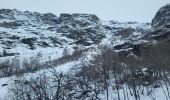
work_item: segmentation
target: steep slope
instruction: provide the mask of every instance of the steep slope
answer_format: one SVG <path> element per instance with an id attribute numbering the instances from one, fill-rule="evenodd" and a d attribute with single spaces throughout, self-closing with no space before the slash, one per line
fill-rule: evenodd
<path id="1" fill-rule="evenodd" d="M 44 58 L 48 58 L 47 56 L 53 53 L 53 56 L 60 56 L 64 49 L 64 48 L 68 48 L 73 52 L 77 45 L 90 46 L 99 44 L 102 40 L 108 38 L 107 36 L 118 38 L 117 40 L 113 39 L 111 40 L 112 42 L 121 41 L 126 41 L 133 42 L 140 40 L 139 38 L 142 38 L 149 30 L 150 25 L 133 22 L 121 23 L 117 22 L 115 23 L 112 21 L 108 22 L 104 22 L 99 19 L 96 15 L 88 14 L 62 14 L 58 17 L 52 13 L 41 14 L 37 12 L 30 12 L 28 11 L 22 12 L 15 9 L 11 10 L 12 9 L 0 9 L 0 32 L 1 36 L 0 41 L 0 49 L 1 47 L 0 55 L 1 57 L 16 56 L 23 56 L 25 55 L 31 57 L 30 55 L 36 55 L 37 53 L 41 53 L 43 57 L 43 55 L 48 55 Z M 117 49 L 121 48 L 116 47 Z M 110 42 L 110 40 L 106 41 Z"/>
<path id="2" fill-rule="evenodd" d="M 39 81 L 39 75 L 44 74 L 49 77 L 53 75 L 51 75 L 49 69 L 56 69 L 57 73 L 66 73 L 71 76 L 72 74 L 76 74 L 80 71 L 79 67 L 84 66 L 90 65 L 95 56 L 100 55 L 102 51 L 101 48 L 106 46 L 108 47 L 117 54 L 123 54 L 124 58 L 131 56 L 135 58 L 135 59 L 141 56 L 141 52 L 145 51 L 148 48 L 169 41 L 169 30 L 168 23 L 169 19 L 165 19 L 169 17 L 168 11 L 170 7 L 167 5 L 160 9 L 153 20 L 151 26 L 150 23 L 126 22 L 122 23 L 114 21 L 103 21 L 99 19 L 96 15 L 90 14 L 61 14 L 59 17 L 51 13 L 42 14 L 37 12 L 31 12 L 27 11 L 23 12 L 15 9 L 0 9 L 0 58 L 1 62 L 6 61 L 12 62 L 16 66 L 22 69 L 26 69 L 22 63 L 27 64 L 24 59 L 29 62 L 30 61 L 36 62 L 38 59 L 44 65 L 34 69 L 27 68 L 27 70 L 19 73 L 19 77 L 14 76 L 13 72 L 19 72 L 17 68 L 12 69 L 11 73 L 3 76 L 9 76 L 4 78 L 0 78 L 1 83 L 0 90 L 5 92 L 1 96 L 0 94 L 0 99 L 4 99 L 9 96 L 8 92 L 8 88 L 11 88 L 11 85 L 16 84 L 21 77 L 20 76 L 24 76 L 28 80 L 32 78 Z M 118 99 L 115 90 L 110 89 L 110 98 Z M 139 95 L 145 100 L 152 99 L 152 97 L 147 96 L 147 92 Z M 104 92 L 99 96 L 105 100 L 106 98 L 106 93 Z M 163 93 L 164 92 L 154 92 L 157 96 L 159 93 L 162 97 Z M 90 84 L 91 88 L 95 88 L 91 84 L 97 83 L 95 82 Z M 90 96 L 84 96 L 88 98 L 94 95 L 90 93 Z M 129 99 L 135 99 L 132 94 Z M 88 73 L 91 75 L 95 69 L 92 69 L 92 72 Z M 119 94 L 123 95 L 122 89 Z M 79 92 L 74 99 L 78 98 Z M 71 69 L 75 69 L 72 73 Z M 19 65 L 16 64 L 16 62 L 19 62 Z M 160 17 L 163 13 L 165 15 Z M 39 66 L 37 63 L 35 66 Z M 4 71 L 2 66 L 2 72 Z M 54 64 L 50 62 L 55 62 Z M 72 90 L 71 92 L 76 92 Z"/>
<path id="3" fill-rule="evenodd" d="M 169 15 L 170 17 L 170 11 L 169 13 L 170 8 L 170 4 L 166 4 L 166 5 L 160 8 L 157 12 L 155 16 L 152 21 L 152 23 L 151 23 L 153 27 L 168 27 L 170 19 Z"/>
<path id="4" fill-rule="evenodd" d="M 97 16 L 88 14 L 61 14 L 59 18 L 55 15 L 50 13 L 42 14 L 35 12 L 30 12 L 28 11 L 22 12 L 15 9 L 11 10 L 12 9 L 1 9 L 0 12 L 0 32 L 1 36 L 0 41 L 0 49 L 1 47 L 0 53 L 1 59 L 5 59 L 1 57 L 13 58 L 14 56 L 18 59 L 23 58 L 28 58 L 36 55 L 39 53 L 46 57 L 41 57 L 43 58 L 50 58 L 47 56 L 51 55 L 53 57 L 51 58 L 61 57 L 62 52 L 66 48 L 74 52 L 73 48 L 76 48 L 78 44 L 86 46 L 99 43 L 104 36 L 105 36 L 103 32 L 102 33 L 103 28 L 99 19 Z"/>

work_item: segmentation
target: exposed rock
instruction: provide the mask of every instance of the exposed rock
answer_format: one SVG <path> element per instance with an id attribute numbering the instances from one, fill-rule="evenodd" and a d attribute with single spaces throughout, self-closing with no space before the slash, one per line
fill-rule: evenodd
<path id="1" fill-rule="evenodd" d="M 24 44 L 28 44 L 26 45 L 30 46 L 30 49 L 34 49 L 34 43 L 36 40 L 36 38 L 25 38 L 20 41 Z"/>
<path id="2" fill-rule="evenodd" d="M 22 24 L 17 22 L 2 22 L 4 23 L 0 23 L 0 27 L 11 28 L 15 29 L 19 27 L 20 26 L 22 26 Z"/>
<path id="3" fill-rule="evenodd" d="M 135 30 L 136 29 L 134 29 L 130 27 L 127 28 L 122 30 L 117 33 L 119 34 L 124 38 L 126 38 L 132 35 Z"/>
<path id="4" fill-rule="evenodd" d="M 44 23 L 49 24 L 50 24 L 54 25 L 58 23 L 58 19 L 57 16 L 51 13 L 47 13 L 40 16 L 40 17 L 43 22 L 44 20 Z"/>
<path id="5" fill-rule="evenodd" d="M 2 84 L 2 87 L 9 85 L 7 84 Z"/>
<path id="6" fill-rule="evenodd" d="M 159 27 L 163 26 L 161 27 L 169 26 L 170 24 L 170 4 L 168 4 L 164 6 L 159 9 L 156 14 L 152 21 L 151 25 L 154 27 Z"/>
<path id="7" fill-rule="evenodd" d="M 16 48 L 20 46 L 25 48 L 34 50 L 32 49 L 51 47 L 65 47 L 62 45 L 75 45 L 79 44 L 84 46 L 88 46 L 97 45 L 101 43 L 104 38 L 109 38 L 105 35 L 109 35 L 112 37 L 107 41 L 110 42 L 110 41 L 117 42 L 118 40 L 117 38 L 120 36 L 125 37 L 123 38 L 124 43 L 113 45 L 113 49 L 114 48 L 118 50 L 133 48 L 135 43 L 147 36 L 148 29 L 144 28 L 150 26 L 147 24 L 140 24 L 136 22 L 131 22 L 121 23 L 113 21 L 109 21 L 108 20 L 109 24 L 104 24 L 96 15 L 92 14 L 83 14 L 79 13 L 69 14 L 62 14 L 58 17 L 55 15 L 51 13 L 47 13 L 43 14 L 36 12 L 24 11 L 26 12 L 19 11 L 15 9 L 12 10 L 8 9 L 1 9 L 0 12 L 0 17 L 1 19 L 0 24 L 0 28 L 2 28 L 2 31 L 0 33 L 0 47 L 4 49 L 10 49 L 10 50 L 16 47 Z M 137 25 L 139 26 L 137 27 L 133 27 Z M 133 34 L 135 33 L 141 33 L 139 34 Z M 22 45 L 25 44 L 27 45 Z"/>

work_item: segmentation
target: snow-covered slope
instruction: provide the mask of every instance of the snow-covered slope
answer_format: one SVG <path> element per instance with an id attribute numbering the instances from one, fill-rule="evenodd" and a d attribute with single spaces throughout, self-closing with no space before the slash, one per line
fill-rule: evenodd
<path id="1" fill-rule="evenodd" d="M 94 56 L 100 54 L 101 51 L 100 46 L 106 46 L 110 48 L 114 51 L 118 53 L 122 51 L 127 53 L 129 55 L 138 56 L 138 52 L 141 50 L 140 45 L 153 44 L 156 42 L 159 42 L 159 37 L 166 38 L 167 31 L 170 29 L 154 29 L 149 23 L 127 22 L 122 23 L 114 21 L 103 21 L 99 19 L 96 15 L 90 14 L 78 14 L 80 13 L 72 14 L 61 14 L 59 17 L 51 13 L 47 13 L 43 14 L 36 12 L 31 12 L 27 11 L 23 12 L 15 9 L 0 9 L 0 62 L 19 62 L 18 67 L 22 68 L 24 61 L 39 60 L 41 64 L 47 63 L 41 68 L 36 69 L 31 73 L 28 71 L 24 71 L 27 73 L 22 73 L 19 77 L 14 75 L 7 77 L 0 78 L 1 83 L 0 86 L 0 93 L 3 92 L 0 96 L 0 99 L 6 99 L 9 95 L 8 90 L 13 83 L 22 76 L 24 76 L 29 79 L 31 77 L 35 77 L 45 72 L 49 77 L 50 75 L 49 71 L 53 66 L 57 72 L 69 73 L 74 74 L 69 70 L 73 68 L 79 70 L 80 62 L 85 61 L 85 64 L 90 64 L 90 60 L 92 60 Z M 142 100 L 151 100 L 153 98 L 146 95 L 142 95 Z M 117 99 L 117 98 L 113 93 L 116 92 L 110 89 L 110 98 Z M 106 100 L 105 93 L 100 95 L 102 99 Z M 50 61 L 60 62 L 59 64 L 57 63 L 50 65 L 49 64 Z M 157 96 L 159 93 L 162 97 L 162 92 L 161 90 L 158 92 L 154 92 Z M 68 61 L 62 61 L 63 58 L 67 59 L 67 56 L 70 57 Z M 75 51 L 79 51 L 76 56 Z M 132 95 L 130 100 L 134 99 Z M 159 100 L 159 97 L 156 97 L 156 100 Z M 120 95 L 123 95 L 122 91 Z M 78 57 L 75 59 L 74 57 Z"/>
<path id="2" fill-rule="evenodd" d="M 144 32 L 150 30 L 150 24 L 141 24 L 136 22 L 118 23 L 120 22 L 108 21 L 109 22 L 101 21 L 97 16 L 90 14 L 62 14 L 58 17 L 52 13 L 41 14 L 37 12 L 30 12 L 28 11 L 22 12 L 15 9 L 11 10 L 12 9 L 1 9 L 0 12 L 0 54 L 1 58 L 0 59 L 4 60 L 4 58 L 10 58 L 10 59 L 15 57 L 15 59 L 25 58 L 29 59 L 30 57 L 35 56 L 40 53 L 42 56 L 42 58 L 47 58 L 51 57 L 51 59 L 57 58 L 62 56 L 62 51 L 66 48 L 74 52 L 74 48 L 77 48 L 77 45 L 89 46 L 96 45 L 102 42 L 105 44 L 105 42 L 110 43 L 114 46 L 115 45 L 122 44 L 129 41 L 131 42 L 133 41 L 135 42 L 140 40 L 147 32 Z M 45 59 L 46 61 L 50 59 Z"/>

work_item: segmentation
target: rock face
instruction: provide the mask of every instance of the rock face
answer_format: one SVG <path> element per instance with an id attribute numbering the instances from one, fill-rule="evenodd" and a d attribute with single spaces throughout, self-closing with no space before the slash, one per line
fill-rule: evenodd
<path id="1" fill-rule="evenodd" d="M 100 50 L 100 46 L 101 47 L 107 46 L 111 48 L 121 55 L 128 57 L 137 56 L 142 56 L 143 49 L 146 49 L 155 43 L 155 41 L 163 44 L 164 43 L 170 40 L 170 27 L 168 26 L 170 21 L 170 6 L 169 4 L 159 9 L 159 10 L 152 21 L 152 26 L 155 28 L 152 28 L 150 24 L 146 23 L 128 22 L 123 23 L 114 21 L 103 21 L 99 19 L 96 15 L 92 14 L 82 14 L 78 13 L 72 14 L 60 14 L 60 16 L 57 16 L 51 13 L 47 13 L 43 14 L 36 12 L 24 11 L 26 12 L 19 11 L 15 9 L 11 10 L 12 9 L 0 9 L 0 58 L 12 56 L 17 57 L 25 56 L 30 56 L 30 58 L 38 53 L 39 52 L 43 54 L 48 56 L 49 54 L 54 55 L 54 50 L 57 50 L 56 55 L 62 56 L 62 52 L 66 49 L 73 51 L 77 48 L 96 48 L 96 50 Z M 51 53 L 45 53 L 51 51 Z M 34 55 L 29 55 L 31 54 L 35 54 Z M 32 53 L 32 51 L 36 53 Z"/>
<path id="2" fill-rule="evenodd" d="M 160 8 L 157 12 L 154 18 L 153 19 L 151 24 L 154 28 L 153 32 L 151 32 L 152 36 L 152 38 L 158 41 L 166 41 L 166 42 L 170 40 L 170 4 L 166 4 L 166 5 Z"/>
<path id="3" fill-rule="evenodd" d="M 21 51 L 41 49 L 48 48 L 57 48 L 61 49 L 68 46 L 73 48 L 78 45 L 86 46 L 90 46 L 97 45 L 107 40 L 104 44 L 110 43 L 112 47 L 118 50 L 130 48 L 133 48 L 133 44 L 139 42 L 137 41 L 143 40 L 144 36 L 147 35 L 150 25 L 145 23 L 129 22 L 122 23 L 110 21 L 105 22 L 99 19 L 96 15 L 92 14 L 80 14 L 82 13 L 66 14 L 64 13 L 57 16 L 51 13 L 46 13 L 44 14 L 36 12 L 25 11 L 21 11 L 14 9 L 0 9 L 0 54 L 4 50 L 11 53 L 18 54 L 20 48 L 25 49 Z"/>
<path id="4" fill-rule="evenodd" d="M 42 14 L 42 13 L 26 11 L 21 11 L 14 9 L 0 9 L 0 47 L 1 51 L 4 49 L 8 51 L 11 51 L 15 53 L 19 53 L 13 51 L 13 49 L 18 50 L 18 48 L 24 48 L 34 50 L 38 48 L 45 48 L 49 47 L 52 48 L 56 47 L 63 48 L 67 45 L 71 45 L 71 46 L 79 44 L 85 46 L 89 46 L 101 44 L 105 44 L 109 43 L 115 50 L 127 50 L 131 49 L 133 53 L 135 51 L 139 51 L 135 49 L 139 47 L 144 43 L 154 40 L 158 41 L 163 40 L 170 40 L 170 29 L 169 31 L 170 25 L 170 4 L 167 4 L 159 9 L 152 21 L 151 25 L 147 23 L 128 22 L 122 23 L 114 21 L 109 21 L 105 22 L 99 19 L 96 15 L 92 14 L 79 14 L 81 13 L 68 14 L 64 13 L 57 17 L 55 14 L 49 13 Z M 152 30 L 151 26 L 155 28 L 153 28 Z M 106 43 L 101 43 L 104 42 Z"/>
<path id="5" fill-rule="evenodd" d="M 57 27 L 57 32 L 64 33 L 70 33 L 66 35 L 68 36 L 67 37 L 78 41 L 76 41 L 77 44 L 81 44 L 81 43 L 85 45 L 96 44 L 100 42 L 103 37 L 104 39 L 104 33 L 101 31 L 100 30 L 102 29 L 102 25 L 99 18 L 95 15 L 91 14 L 80 14 L 77 13 L 73 14 L 60 14 L 60 16 L 58 20 L 59 24 L 58 29 Z"/>
<path id="6" fill-rule="evenodd" d="M 43 14 L 36 12 L 24 11 L 26 12 L 19 11 L 15 9 L 0 9 L 0 33 L 2 36 L 0 39 L 1 47 L 5 49 L 10 49 L 17 46 L 18 45 L 24 46 L 29 49 L 35 49 L 39 47 L 54 47 L 58 46 L 62 47 L 65 44 L 81 44 L 87 46 L 87 45 L 96 44 L 100 42 L 105 36 L 103 31 L 101 31 L 103 28 L 99 18 L 95 15 L 91 14 L 81 14 L 77 13 L 73 14 L 62 14 L 58 17 L 55 15 L 51 13 L 47 13 Z M 38 39 L 35 41 L 31 40 L 33 39 Z M 10 46 L 12 45 L 13 47 Z"/>
<path id="7" fill-rule="evenodd" d="M 160 26 L 165 27 L 165 26 L 168 27 L 170 26 L 170 4 L 168 4 L 164 6 L 159 9 L 156 14 L 153 20 L 152 21 L 151 25 L 154 27 L 162 27 Z"/>

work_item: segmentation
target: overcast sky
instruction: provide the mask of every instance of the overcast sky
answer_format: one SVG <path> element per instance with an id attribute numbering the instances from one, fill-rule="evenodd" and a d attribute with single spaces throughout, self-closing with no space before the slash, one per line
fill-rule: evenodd
<path id="1" fill-rule="evenodd" d="M 104 20 L 108 20 L 127 21 L 131 21 L 146 22 L 150 22 L 159 8 L 164 5 L 170 2 L 170 0 L 0 0 L 0 8 L 15 8 L 21 10 L 27 10 L 40 12 L 44 13 L 46 12 L 50 12 L 54 13 L 58 15 L 61 13 L 86 13 L 95 14 Z"/>

